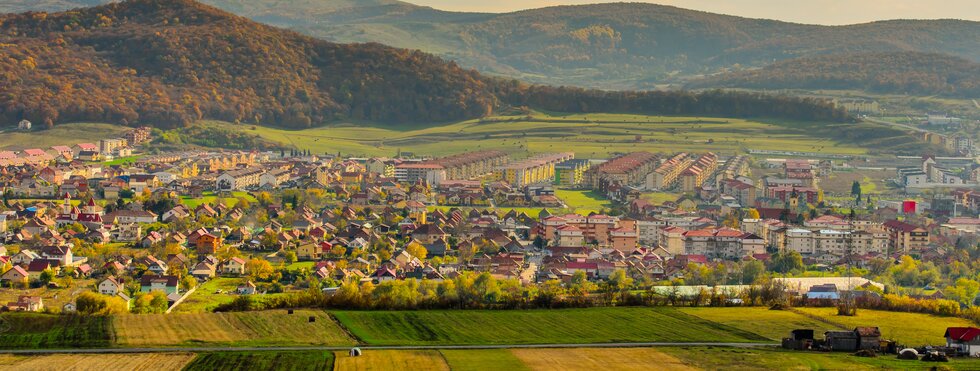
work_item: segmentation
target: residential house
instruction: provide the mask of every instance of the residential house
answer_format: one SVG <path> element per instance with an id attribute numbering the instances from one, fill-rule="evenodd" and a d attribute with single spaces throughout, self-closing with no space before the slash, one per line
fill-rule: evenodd
<path id="1" fill-rule="evenodd" d="M 124 286 L 122 281 L 111 275 L 100 281 L 97 287 L 100 294 L 111 296 L 115 296 L 120 293 L 124 293 Z"/>
<path id="2" fill-rule="evenodd" d="M 223 274 L 243 276 L 245 274 L 246 262 L 244 259 L 237 257 L 233 257 L 226 262 L 222 267 L 222 272 Z"/>
<path id="3" fill-rule="evenodd" d="M 168 295 L 175 294 L 179 294 L 179 281 L 178 277 L 170 275 L 145 275 L 141 277 L 141 292 L 146 293 L 154 291 L 162 291 Z"/>

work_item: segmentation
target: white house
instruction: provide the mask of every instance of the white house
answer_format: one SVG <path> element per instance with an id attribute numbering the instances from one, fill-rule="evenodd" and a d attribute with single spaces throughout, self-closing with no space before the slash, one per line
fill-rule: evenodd
<path id="1" fill-rule="evenodd" d="M 124 288 L 122 282 L 117 279 L 113 276 L 109 276 L 100 282 L 97 289 L 100 294 L 112 296 L 116 296 L 118 293 L 123 292 Z"/>

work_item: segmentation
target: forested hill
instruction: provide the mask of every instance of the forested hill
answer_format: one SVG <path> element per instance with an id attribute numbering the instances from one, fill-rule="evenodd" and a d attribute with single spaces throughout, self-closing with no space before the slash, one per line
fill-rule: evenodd
<path id="1" fill-rule="evenodd" d="M 0 43 L 4 49 L 0 65 L 0 86 L 4 86 L 0 107 L 7 122 L 23 116 L 45 123 L 86 120 L 124 123 L 145 122 L 166 126 L 183 125 L 202 118 L 269 123 L 287 127 L 305 127 L 340 118 L 393 122 L 446 121 L 477 117 L 491 113 L 497 102 L 481 75 L 425 53 L 371 44 L 346 45 L 330 43 L 258 23 L 188 0 L 136 0 L 54 14 L 30 13 L 0 17 Z"/>
<path id="2" fill-rule="evenodd" d="M 696 88 L 719 87 L 769 89 L 831 89 L 860 90 L 883 93 L 918 95 L 939 95 L 955 97 L 980 97 L 980 64 L 965 59 L 942 54 L 907 52 L 867 53 L 840 54 L 794 59 L 775 63 L 764 68 L 727 73 L 692 82 L 689 87 Z"/>
<path id="3" fill-rule="evenodd" d="M 810 120 L 846 120 L 847 116 L 822 101 L 721 92 L 698 93 L 678 92 L 619 93 L 567 88 L 536 87 L 513 81 L 489 78 L 426 53 L 392 48 L 377 44 L 336 44 L 271 27 L 189 0 L 134 0 L 59 13 L 30 13 L 0 16 L 0 121 L 9 123 L 25 118 L 49 127 L 60 122 L 89 121 L 152 125 L 165 127 L 182 126 L 204 118 L 302 128 L 342 119 L 392 123 L 438 123 L 486 116 L 505 105 L 521 105 L 573 112 L 630 112 L 730 116 L 777 117 Z"/>
<path id="4" fill-rule="evenodd" d="M 913 51 L 953 55 L 980 62 L 980 23 L 954 20 L 896 20 L 844 26 L 818 26 L 730 16 L 644 3 L 621 3 L 552 7 L 501 14 L 449 12 L 392 0 L 202 0 L 208 4 L 259 21 L 290 28 L 323 39 L 336 42 L 374 42 L 432 53 L 485 73 L 552 85 L 571 85 L 610 89 L 645 89 L 667 82 L 676 82 L 678 76 L 713 73 L 732 67 L 762 67 L 781 60 L 836 53 Z M 0 0 L 0 11 L 61 10 L 110 0 Z"/>

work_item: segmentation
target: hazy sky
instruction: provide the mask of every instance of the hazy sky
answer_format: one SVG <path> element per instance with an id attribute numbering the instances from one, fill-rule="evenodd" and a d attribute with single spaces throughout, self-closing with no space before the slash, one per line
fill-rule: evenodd
<path id="1" fill-rule="evenodd" d="M 755 18 L 775 19 L 793 22 L 834 25 L 860 23 L 888 19 L 924 19 L 953 18 L 980 21 L 980 0 L 647 0 L 646 2 L 655 3 L 711 12 Z M 409 2 L 445 10 L 493 12 L 503 12 L 557 5 L 570 5 L 617 1 L 599 0 L 406 0 Z"/>

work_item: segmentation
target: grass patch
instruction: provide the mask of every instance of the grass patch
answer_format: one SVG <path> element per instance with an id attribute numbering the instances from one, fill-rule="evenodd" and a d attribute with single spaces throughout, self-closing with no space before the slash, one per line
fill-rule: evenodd
<path id="1" fill-rule="evenodd" d="M 212 192 L 206 192 L 200 197 L 196 197 L 184 196 L 180 198 L 180 202 L 190 208 L 194 209 L 201 205 L 206 203 L 212 205 L 222 202 L 229 207 L 234 207 L 238 202 L 238 198 L 243 198 L 253 203 L 258 202 L 252 195 L 247 192 L 240 191 L 231 192 L 231 197 L 220 197 Z"/>
<path id="2" fill-rule="evenodd" d="M 338 311 L 334 313 L 338 320 L 357 337 L 371 345 L 493 344 L 602 343 L 611 342 L 653 342 L 657 341 L 688 342 L 704 341 L 737 342 L 770 341 L 765 337 L 729 326 L 704 320 L 669 308 L 591 308 L 585 309 L 490 311 L 473 310 L 459 311 Z"/>
<path id="3" fill-rule="evenodd" d="M 311 351 L 295 351 L 285 352 L 262 351 L 258 352 L 224 352 L 204 353 L 200 354 L 182 370 L 188 371 L 205 370 L 211 371 L 270 370 L 276 369 L 285 370 L 331 370 L 333 366 L 334 356 L 332 352 Z"/>
<path id="4" fill-rule="evenodd" d="M 229 303 L 235 299 L 238 295 L 228 293 L 234 292 L 241 283 L 245 282 L 246 278 L 237 278 L 217 277 L 199 285 L 196 290 L 179 305 L 174 310 L 175 313 L 200 313 L 209 312 L 219 305 Z M 217 290 L 222 290 L 224 293 L 216 293 Z"/>
<path id="5" fill-rule="evenodd" d="M 918 361 L 903 361 L 892 355 L 884 355 L 874 358 L 857 357 L 847 353 L 833 353 L 790 351 L 773 348 L 737 348 L 715 347 L 665 347 L 657 349 L 675 357 L 687 364 L 700 369 L 715 370 L 842 370 L 879 370 L 883 369 L 902 370 L 925 370 L 935 366 L 946 366 L 951 368 L 968 370 L 980 368 L 980 361 L 973 359 L 954 359 L 949 363 L 936 364 Z"/>
<path id="6" fill-rule="evenodd" d="M 947 327 L 965 327 L 976 326 L 970 321 L 965 319 L 953 317 L 943 317 L 926 314 L 859 309 L 856 316 L 838 316 L 835 308 L 797 308 L 801 312 L 841 324 L 848 328 L 852 328 L 860 326 L 876 326 L 880 328 L 883 339 L 893 339 L 906 346 L 945 345 L 944 333 Z"/>
<path id="7" fill-rule="evenodd" d="M 52 315 L 32 313 L 7 313 L 0 316 L 0 325 L 5 331 L 0 332 L 0 348 L 6 349 L 25 348 L 62 348 L 85 347 L 105 347 L 113 345 L 110 317 L 94 316 L 66 315 Z"/>
<path id="8" fill-rule="evenodd" d="M 788 336 L 791 330 L 808 328 L 814 329 L 821 334 L 825 331 L 837 329 L 831 325 L 791 311 L 770 310 L 763 307 L 733 307 L 729 308 L 707 307 L 700 308 L 679 308 L 678 310 L 702 319 L 719 323 L 764 336 L 774 341 L 779 341 L 784 337 Z"/>
<path id="9" fill-rule="evenodd" d="M 335 345 L 351 345 L 355 342 L 332 320 L 326 312 L 314 310 L 298 310 L 292 315 L 288 315 L 285 310 L 273 310 L 269 311 L 232 313 L 187 313 L 163 315 L 124 315 L 115 317 L 113 323 L 119 345 L 132 346 L 164 346 L 209 345 L 240 346 Z M 314 323 L 307 322 L 311 316 L 316 319 Z"/>
<path id="10" fill-rule="evenodd" d="M 102 139 L 120 137 L 127 131 L 132 129 L 123 126 L 107 124 L 83 123 L 57 125 L 49 130 L 36 130 L 29 132 L 20 132 L 10 127 L 0 129 L 0 149 L 9 150 L 20 150 L 32 148 L 40 148 L 46 150 L 52 146 L 59 145 L 71 146 L 76 144 L 89 142 L 97 144 Z M 36 124 L 35 128 L 42 125 Z"/>
<path id="11" fill-rule="evenodd" d="M 641 194 L 641 198 L 655 205 L 660 205 L 666 202 L 674 202 L 681 196 L 675 193 L 661 192 L 650 192 Z"/>
<path id="12" fill-rule="evenodd" d="M 597 192 L 586 190 L 560 190 L 555 190 L 555 195 L 565 203 L 567 207 L 575 212 L 583 215 L 587 215 L 592 212 L 599 212 L 612 207 L 612 202 Z"/>
<path id="13" fill-rule="evenodd" d="M 437 351 L 427 351 L 423 350 L 415 351 L 373 350 L 367 350 L 358 357 L 350 357 L 347 352 L 335 352 L 334 371 L 359 370 L 430 370 L 449 371 L 450 369 L 442 355 Z"/>
<path id="14" fill-rule="evenodd" d="M 531 370 L 523 362 L 508 349 L 485 349 L 481 350 L 441 350 L 442 354 L 451 369 L 456 371 L 510 370 L 515 371 Z"/>

